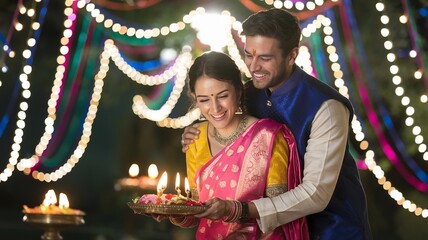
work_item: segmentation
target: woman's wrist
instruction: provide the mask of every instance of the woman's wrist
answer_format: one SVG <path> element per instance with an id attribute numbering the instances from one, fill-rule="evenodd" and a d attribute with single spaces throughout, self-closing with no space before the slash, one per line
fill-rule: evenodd
<path id="1" fill-rule="evenodd" d="M 223 221 L 226 222 L 237 222 L 239 219 L 242 213 L 242 205 L 239 201 L 233 200 L 229 200 L 231 201 L 227 201 L 227 205 L 228 204 L 230 208 L 229 212 L 227 216 L 223 217 Z"/>
<path id="2" fill-rule="evenodd" d="M 194 217 L 186 216 L 178 216 L 176 217 L 170 216 L 169 219 L 172 224 L 183 228 L 188 228 L 192 227 L 196 225 L 196 220 Z"/>
<path id="3" fill-rule="evenodd" d="M 259 215 L 256 206 L 253 202 L 241 202 L 234 200 L 228 200 L 230 201 L 226 201 L 227 206 L 226 215 L 221 219 L 225 222 L 245 222 L 252 218 L 259 218 Z"/>

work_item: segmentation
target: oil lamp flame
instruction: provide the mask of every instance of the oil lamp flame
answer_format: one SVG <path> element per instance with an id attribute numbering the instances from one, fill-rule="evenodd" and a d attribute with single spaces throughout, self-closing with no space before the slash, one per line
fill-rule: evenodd
<path id="1" fill-rule="evenodd" d="M 180 184 L 180 176 L 178 172 L 176 176 L 175 188 L 177 192 L 178 197 L 179 196 L 181 195 Z"/>
<path id="2" fill-rule="evenodd" d="M 161 177 L 159 181 L 157 186 L 157 190 L 158 196 L 161 196 L 162 195 L 164 190 L 166 189 L 167 181 L 167 174 L 168 173 L 164 172 Z"/>
<path id="3" fill-rule="evenodd" d="M 153 179 L 157 178 L 159 173 L 158 172 L 157 166 L 155 164 L 151 164 L 148 169 L 148 176 Z"/>
<path id="4" fill-rule="evenodd" d="M 59 207 L 62 208 L 69 208 L 69 202 L 66 194 L 62 193 L 60 193 L 59 198 Z"/>
<path id="5" fill-rule="evenodd" d="M 189 182 L 187 177 L 185 177 L 185 189 L 186 197 L 189 198 L 190 193 L 190 189 Z"/>
<path id="6" fill-rule="evenodd" d="M 138 176 L 139 172 L 139 166 L 136 164 L 132 164 L 129 169 L 129 173 L 130 177 L 134 177 Z"/>
<path id="7" fill-rule="evenodd" d="M 46 206 L 55 205 L 57 202 L 57 200 L 55 192 L 53 189 L 50 189 L 45 195 L 45 200 L 44 198 L 43 205 Z"/>

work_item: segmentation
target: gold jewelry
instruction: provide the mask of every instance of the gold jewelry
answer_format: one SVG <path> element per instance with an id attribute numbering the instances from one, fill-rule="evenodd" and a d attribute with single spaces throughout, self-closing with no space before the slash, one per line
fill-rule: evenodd
<path id="1" fill-rule="evenodd" d="M 226 137 L 221 136 L 218 132 L 216 128 L 214 128 L 212 137 L 213 136 L 214 137 L 216 141 L 223 145 L 226 145 L 232 142 L 246 129 L 247 123 L 247 115 L 243 115 L 237 127 L 234 132 L 230 135 Z"/>

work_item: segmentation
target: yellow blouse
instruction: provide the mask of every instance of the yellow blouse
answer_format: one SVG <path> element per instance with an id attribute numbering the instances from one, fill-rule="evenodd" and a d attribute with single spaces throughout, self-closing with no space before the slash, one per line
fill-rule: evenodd
<path id="1" fill-rule="evenodd" d="M 274 140 L 272 152 L 272 156 L 268 173 L 267 182 L 267 190 L 271 189 L 270 194 L 269 191 L 265 192 L 266 196 L 277 195 L 279 190 L 281 192 L 286 191 L 289 149 L 286 142 L 281 133 L 277 133 Z M 195 139 L 194 143 L 190 144 L 189 148 L 186 152 L 186 161 L 187 173 L 189 184 L 192 189 L 196 189 L 195 176 L 197 171 L 212 158 L 208 142 L 208 122 L 202 122 L 198 128 L 200 131 L 199 139 Z"/>

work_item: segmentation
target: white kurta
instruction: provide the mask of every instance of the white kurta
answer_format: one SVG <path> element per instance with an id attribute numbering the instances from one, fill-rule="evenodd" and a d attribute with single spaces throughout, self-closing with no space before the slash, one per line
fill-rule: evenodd
<path id="1" fill-rule="evenodd" d="M 265 232 L 304 216 L 319 212 L 325 209 L 329 202 L 334 192 L 345 153 L 348 135 L 349 125 L 349 111 L 343 104 L 336 100 L 328 100 L 322 104 L 314 118 L 304 158 L 303 180 L 301 184 L 289 191 L 272 198 L 264 198 L 253 201 L 259 213 L 260 217 L 257 221 L 261 230 Z"/>

